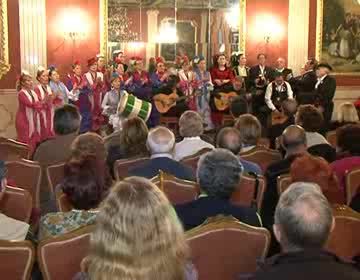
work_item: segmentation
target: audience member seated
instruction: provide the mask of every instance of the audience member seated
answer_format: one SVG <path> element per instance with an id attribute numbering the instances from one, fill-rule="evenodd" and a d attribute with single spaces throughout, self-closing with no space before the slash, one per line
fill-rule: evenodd
<path id="1" fill-rule="evenodd" d="M 145 163 L 139 165 L 129 170 L 129 176 L 137 176 L 144 177 L 150 179 L 158 175 L 160 169 L 161 170 L 176 177 L 180 179 L 186 180 L 195 181 L 195 177 L 192 169 L 178 162 L 173 159 L 173 154 L 175 143 L 175 137 L 172 131 L 165 127 L 160 126 L 150 130 L 148 135 L 147 142 L 147 146 L 151 155 L 150 160 Z"/>
<path id="2" fill-rule="evenodd" d="M 360 124 L 353 124 L 351 125 L 347 125 L 342 127 L 337 130 L 337 149 L 339 153 L 340 159 L 334 161 L 331 165 L 333 169 L 337 176 L 341 190 L 345 190 L 345 175 L 346 171 L 360 165 Z"/>
<path id="3" fill-rule="evenodd" d="M 307 147 L 309 148 L 316 145 L 322 144 L 326 144 L 330 145 L 324 136 L 319 133 L 323 127 L 324 121 L 323 117 L 321 113 L 315 106 L 311 105 L 302 105 L 299 106 L 295 121 L 297 125 L 302 126 L 306 132 Z"/>
<path id="4" fill-rule="evenodd" d="M 63 193 L 65 193 L 74 209 L 69 212 L 62 212 L 50 213 L 42 217 L 40 222 L 39 239 L 44 239 L 66 233 L 85 225 L 94 224 L 98 212 L 96 208 L 106 195 L 108 190 L 111 186 L 112 182 L 110 176 L 102 176 L 101 169 L 104 169 L 104 166 L 100 165 L 94 156 L 90 156 L 79 161 L 70 161 L 65 168 L 65 178 L 61 186 Z"/>
<path id="5" fill-rule="evenodd" d="M 184 158 L 195 154 L 202 149 L 207 148 L 214 149 L 214 146 L 203 140 L 199 137 L 203 134 L 204 129 L 203 126 L 203 120 L 199 113 L 194 111 L 185 111 L 181 116 L 179 120 L 179 133 L 184 139 L 180 142 L 175 145 L 174 154 L 174 159 L 179 161 Z"/>
<path id="6" fill-rule="evenodd" d="M 148 134 L 148 129 L 145 122 L 141 118 L 135 117 L 127 120 L 123 123 L 123 127 L 121 132 L 118 137 L 119 137 L 119 144 L 110 146 L 108 152 L 107 163 L 111 173 L 113 176 L 113 168 L 116 160 L 137 157 L 145 157 L 150 156 L 146 146 L 146 142 Z"/>
<path id="7" fill-rule="evenodd" d="M 244 168 L 244 171 L 248 173 L 254 173 L 260 175 L 262 174 L 262 171 L 259 165 L 255 163 L 243 159 L 242 160 L 240 155 L 239 155 L 242 145 L 240 132 L 235 128 L 230 127 L 226 127 L 222 129 L 221 129 L 217 136 L 216 143 L 216 147 L 218 148 L 222 148 L 230 151 L 236 156 L 239 158 L 241 163 Z"/>
<path id="8" fill-rule="evenodd" d="M 80 127 L 80 115 L 77 108 L 72 105 L 65 105 L 57 109 L 54 114 L 54 127 L 55 137 L 46 140 L 37 147 L 33 156 L 33 160 L 39 162 L 42 166 L 42 175 L 40 193 L 40 206 L 42 213 L 47 213 L 52 210 L 50 205 L 51 201 L 51 193 L 49 187 L 48 188 L 49 183 L 46 176 L 46 167 L 49 165 L 66 161 L 70 154 L 70 148 L 71 144 L 78 134 Z"/>
<path id="9" fill-rule="evenodd" d="M 324 158 L 330 163 L 336 159 L 336 151 L 330 144 L 323 135 L 320 134 L 320 131 L 324 131 L 324 120 L 322 114 L 315 106 L 311 105 L 301 105 L 298 110 L 296 118 L 296 124 L 301 126 L 305 129 L 307 142 L 308 152 L 315 156 L 319 156 Z"/>
<path id="10" fill-rule="evenodd" d="M 260 264 L 257 272 L 251 277 L 246 279 L 256 280 L 267 279 L 287 280 L 320 279 L 338 279 L 347 280 L 360 279 L 360 271 L 351 263 L 346 263 L 333 254 L 326 251 L 323 248 L 331 232 L 335 225 L 335 221 L 332 214 L 332 208 L 316 184 L 306 183 L 299 182 L 291 185 L 289 189 L 282 194 L 275 212 L 275 223 L 273 228 L 275 236 L 282 248 L 282 253 L 271 258 Z"/>
<path id="11" fill-rule="evenodd" d="M 284 150 L 286 151 L 285 158 L 281 160 L 270 165 L 266 171 L 265 175 L 267 182 L 267 187 L 265 192 L 264 197 L 262 216 L 264 224 L 270 229 L 273 224 L 273 217 L 277 201 L 278 201 L 277 182 L 277 177 L 283 174 L 289 173 L 292 162 L 298 157 L 303 155 L 307 153 L 306 137 L 306 133 L 304 129 L 297 125 L 292 125 L 287 128 L 284 131 L 281 138 L 281 144 Z"/>
<path id="12" fill-rule="evenodd" d="M 332 169 L 330 165 L 327 161 L 320 157 L 316 157 L 306 154 L 302 156 L 295 159 L 291 165 L 290 170 L 291 181 L 294 183 L 297 182 L 304 182 L 315 183 L 320 186 L 322 191 L 330 203 L 345 204 L 345 195 L 344 191 L 339 189 L 338 181 L 335 174 Z"/>
<path id="13" fill-rule="evenodd" d="M 77 108 L 74 105 L 67 104 L 55 110 L 53 121 L 54 119 L 54 127 L 55 137 L 46 140 L 39 144 L 35 151 L 33 156 L 33 160 L 45 165 L 63 162 L 69 157 L 70 153 L 70 146 L 73 141 L 76 137 L 79 131 L 80 125 L 80 115 Z"/>
<path id="14" fill-rule="evenodd" d="M 282 112 L 284 113 L 285 117 L 283 122 L 271 126 L 268 131 L 268 136 L 270 140 L 272 149 L 275 149 L 275 146 L 276 138 L 279 137 L 288 126 L 295 124 L 295 116 L 297 109 L 297 102 L 293 99 L 288 99 L 282 102 Z"/>
<path id="15" fill-rule="evenodd" d="M 151 182 L 142 178 L 130 177 L 116 184 L 101 206 L 97 221 L 97 225 L 91 237 L 89 255 L 83 260 L 81 274 L 77 275 L 76 280 L 103 279 L 147 279 L 168 280 L 172 279 L 191 280 L 197 280 L 197 274 L 192 265 L 189 265 L 189 250 L 182 227 L 165 195 Z"/>
<path id="16" fill-rule="evenodd" d="M 331 123 L 330 130 L 334 130 L 347 124 L 355 124 L 359 123 L 359 117 L 356 108 L 354 104 L 349 102 L 345 102 L 340 105 L 337 112 L 337 120 Z"/>
<path id="17" fill-rule="evenodd" d="M 0 212 L 0 240 L 5 240 L 24 241 L 28 233 L 29 228 L 29 224 L 24 222 L 13 219 Z M 7 171 L 4 161 L 0 161 L 0 201 L 2 200 L 5 193 L 5 189 L 7 185 L 6 175 Z"/>
<path id="18" fill-rule="evenodd" d="M 244 114 L 239 117 L 235 124 L 235 127 L 240 131 L 241 135 L 242 143 L 242 147 L 241 152 L 246 152 L 256 147 L 257 144 L 261 136 L 261 129 L 262 131 L 261 125 L 259 121 L 254 115 L 248 114 Z"/>
<path id="19" fill-rule="evenodd" d="M 200 185 L 201 193 L 197 200 L 184 204 L 175 206 L 177 214 L 184 226 L 186 231 L 202 224 L 206 219 L 220 214 L 227 215 L 231 215 L 243 222 L 255 226 L 261 226 L 261 222 L 257 214 L 255 209 L 248 207 L 233 206 L 229 200 L 236 187 L 239 186 L 243 168 L 238 158 L 229 151 L 222 149 L 216 149 L 201 156 L 198 164 L 197 181 Z"/>

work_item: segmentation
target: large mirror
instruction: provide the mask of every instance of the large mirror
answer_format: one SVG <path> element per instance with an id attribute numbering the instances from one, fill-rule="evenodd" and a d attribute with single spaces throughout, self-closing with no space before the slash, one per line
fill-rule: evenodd
<path id="1" fill-rule="evenodd" d="M 186 55 L 191 59 L 196 55 L 203 55 L 210 62 L 213 55 L 224 52 L 228 57 L 234 52 L 244 52 L 243 29 L 244 12 L 245 0 L 125 0 L 102 0 L 104 7 L 104 31 L 103 50 L 106 54 L 108 60 L 112 60 L 112 54 L 114 50 L 123 50 L 128 58 L 135 56 L 142 57 L 147 63 L 152 57 L 162 56 L 167 63 L 176 63 L 176 57 Z"/>
<path id="2" fill-rule="evenodd" d="M 7 10 L 7 0 L 0 0 L 0 78 L 8 72 L 10 68 L 9 62 L 8 35 L 8 31 Z"/>

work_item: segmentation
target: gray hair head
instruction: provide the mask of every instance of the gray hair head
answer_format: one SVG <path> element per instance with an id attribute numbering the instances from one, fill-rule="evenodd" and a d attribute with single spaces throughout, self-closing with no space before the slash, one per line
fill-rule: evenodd
<path id="1" fill-rule="evenodd" d="M 207 153 L 200 158 L 197 171 L 197 177 L 201 190 L 211 197 L 226 199 L 229 199 L 231 195 L 239 184 L 241 176 L 243 171 L 243 167 L 238 157 L 237 157 L 229 151 L 224 149 L 216 149 Z"/>
<path id="2" fill-rule="evenodd" d="M 240 151 L 242 147 L 242 141 L 240 131 L 233 127 L 226 127 L 222 129 L 221 129 L 217 136 L 216 141 L 216 145 L 218 148 L 222 148 L 230 151 L 234 154 L 237 155 Z"/>
<path id="3" fill-rule="evenodd" d="M 284 250 L 289 250 L 310 248 L 321 249 L 325 244 L 331 231 L 333 220 L 332 209 L 329 203 L 321 191 L 320 187 L 316 184 L 312 183 L 298 182 L 292 184 L 281 196 L 277 205 L 275 213 L 275 225 L 279 226 L 282 235 L 280 242 Z"/>
<path id="4" fill-rule="evenodd" d="M 175 137 L 172 131 L 165 127 L 159 126 L 155 128 L 150 130 L 148 135 L 147 142 L 147 146 L 151 154 L 170 153 L 172 153 L 175 143 Z"/>

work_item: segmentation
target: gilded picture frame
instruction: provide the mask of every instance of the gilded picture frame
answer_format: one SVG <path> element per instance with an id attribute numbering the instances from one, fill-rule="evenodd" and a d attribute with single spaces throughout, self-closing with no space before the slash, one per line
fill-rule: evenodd
<path id="1" fill-rule="evenodd" d="M 0 79 L 10 70 L 9 57 L 8 35 L 8 25 L 7 4 L 7 0 L 0 0 Z"/>
<path id="2" fill-rule="evenodd" d="M 333 67 L 335 75 L 360 76 L 360 31 L 354 35 L 351 27 L 351 19 L 347 20 L 347 14 L 356 13 L 360 17 L 360 4 L 357 5 L 355 2 L 351 2 L 340 0 L 317 0 L 316 40 L 316 60 L 329 63 Z M 353 46 L 346 46 L 345 35 L 356 38 L 358 43 L 357 52 L 355 52 Z M 327 13 L 330 11 L 336 11 L 336 15 Z M 354 11 L 354 6 L 358 11 Z"/>

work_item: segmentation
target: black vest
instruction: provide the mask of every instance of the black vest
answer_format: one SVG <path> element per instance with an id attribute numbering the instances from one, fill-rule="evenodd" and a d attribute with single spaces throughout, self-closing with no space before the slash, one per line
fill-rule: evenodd
<path id="1" fill-rule="evenodd" d="M 271 99 L 275 107 L 279 110 L 281 107 L 282 102 L 287 99 L 288 99 L 288 92 L 287 87 L 285 83 L 283 83 L 280 90 L 278 90 L 278 87 L 274 81 L 272 84 L 272 94 Z"/>

